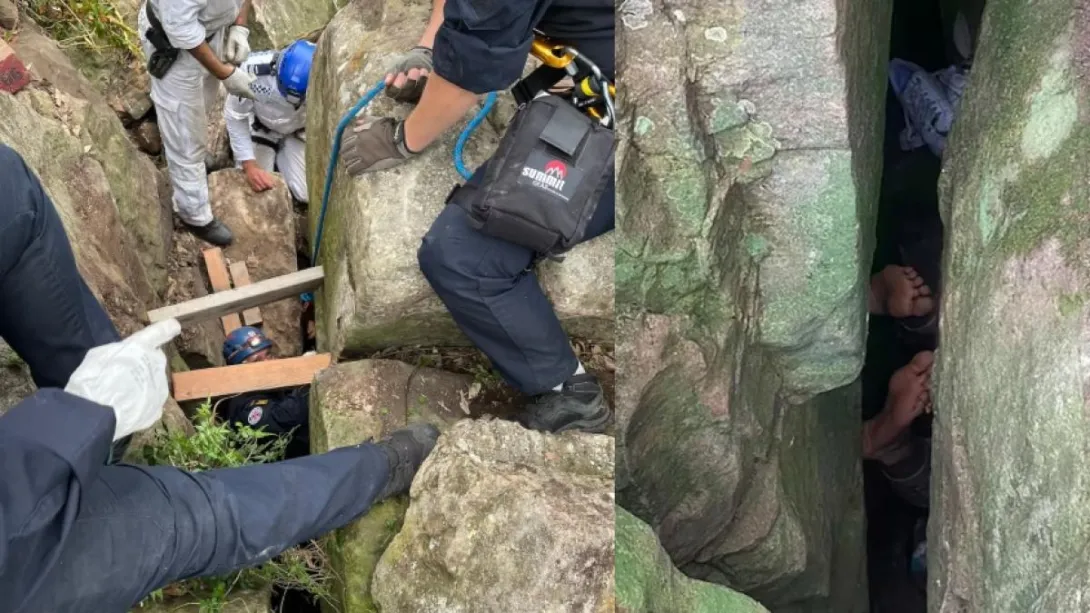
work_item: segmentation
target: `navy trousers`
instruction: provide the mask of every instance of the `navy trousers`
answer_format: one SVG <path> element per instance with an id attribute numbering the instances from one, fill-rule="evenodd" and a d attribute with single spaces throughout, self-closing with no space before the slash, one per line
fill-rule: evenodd
<path id="1" fill-rule="evenodd" d="M 48 497 L 80 495 L 78 511 L 60 525 L 59 558 L 45 569 L 20 569 L 44 580 L 20 611 L 62 613 L 123 613 L 153 590 L 180 579 L 216 575 L 269 560 L 286 549 L 341 526 L 366 513 L 389 479 L 387 455 L 371 443 L 278 463 L 191 474 L 171 467 L 104 466 L 90 486 L 82 491 L 51 490 Z M 0 335 L 29 365 L 38 386 L 63 387 L 90 347 L 117 339 L 117 332 L 81 277 L 56 210 L 34 174 L 14 151 L 0 144 Z M 0 594 L 0 612 L 7 613 L 26 594 Z M 42 428 L 65 428 L 65 423 L 42 423 Z"/>
<path id="2" fill-rule="evenodd" d="M 484 352 L 510 385 L 528 395 L 538 395 L 564 382 L 575 372 L 578 362 L 566 333 L 531 268 L 536 255 L 531 249 L 483 234 L 471 227 L 465 210 L 456 204 L 447 204 L 423 239 L 418 255 L 421 271 L 449 310 L 458 326 L 475 345 Z M 611 175 L 593 217 L 588 224 L 584 242 L 613 230 L 615 217 L 615 179 Z M 483 180 L 484 164 L 468 182 L 477 185 Z"/>

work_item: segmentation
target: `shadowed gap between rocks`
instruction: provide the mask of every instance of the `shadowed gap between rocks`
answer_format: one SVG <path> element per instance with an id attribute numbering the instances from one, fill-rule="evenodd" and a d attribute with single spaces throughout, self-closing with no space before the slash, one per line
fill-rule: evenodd
<path id="1" fill-rule="evenodd" d="M 926 411 L 913 420 L 902 440 L 917 456 L 901 465 L 920 467 L 923 476 L 894 480 L 905 475 L 884 468 L 880 461 L 864 459 L 864 473 L 869 597 L 871 613 L 923 613 L 926 609 L 926 532 L 930 468 L 931 414 Z M 938 182 L 943 162 L 926 144 L 912 149 L 904 132 L 908 119 L 892 85 L 887 85 L 882 186 L 876 226 L 876 244 L 871 274 L 886 280 L 890 274 L 889 266 L 910 267 L 936 295 L 941 300 L 941 255 L 943 243 L 943 222 L 939 215 Z M 978 32 L 984 0 L 895 0 L 890 37 L 890 59 L 910 62 L 931 75 L 970 65 L 955 42 L 956 16 L 961 13 L 974 43 Z M 898 393 L 890 392 L 891 378 L 919 353 L 938 348 L 937 325 L 938 300 L 933 300 L 930 315 L 900 318 L 872 315 L 869 320 L 866 356 L 862 373 L 864 421 L 871 419 L 893 404 Z M 911 493 L 905 491 L 909 480 L 918 488 Z M 951 93 L 942 81 L 936 80 L 943 92 Z"/>

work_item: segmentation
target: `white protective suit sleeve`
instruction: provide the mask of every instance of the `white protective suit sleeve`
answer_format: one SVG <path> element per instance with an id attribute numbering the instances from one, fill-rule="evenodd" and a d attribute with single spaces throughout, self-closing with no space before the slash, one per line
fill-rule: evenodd
<path id="1" fill-rule="evenodd" d="M 254 101 L 232 95 L 227 97 L 224 111 L 226 127 L 235 161 L 239 163 L 255 159 L 254 151 L 250 128 L 250 123 L 254 107 Z"/>
<path id="2" fill-rule="evenodd" d="M 200 11 L 204 8 L 209 0 L 162 0 L 153 4 L 165 32 L 171 44 L 176 48 L 186 50 L 194 49 L 204 42 L 208 34 L 199 20 Z"/>

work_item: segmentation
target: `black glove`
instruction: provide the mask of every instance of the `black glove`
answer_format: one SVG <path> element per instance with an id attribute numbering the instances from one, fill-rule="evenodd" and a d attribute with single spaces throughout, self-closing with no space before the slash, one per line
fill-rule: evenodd
<path id="1" fill-rule="evenodd" d="M 432 57 L 432 50 L 425 47 L 415 47 L 408 52 L 397 57 L 391 65 L 387 73 L 392 76 L 385 90 L 386 95 L 399 102 L 415 103 L 419 101 L 427 81 L 427 74 L 432 72 L 433 68 Z M 407 80 L 402 86 L 398 87 L 393 84 L 399 74 L 404 74 L 409 78 L 409 73 L 413 68 L 425 73 L 417 78 Z"/>

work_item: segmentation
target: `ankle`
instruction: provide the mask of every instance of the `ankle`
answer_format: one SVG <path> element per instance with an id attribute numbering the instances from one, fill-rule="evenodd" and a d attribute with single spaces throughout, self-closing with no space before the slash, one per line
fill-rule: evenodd
<path id="1" fill-rule="evenodd" d="M 584 366 L 581 362 L 577 362 L 577 368 L 569 377 L 552 388 L 552 392 L 562 392 L 566 383 L 570 382 L 574 378 L 587 373 Z"/>

